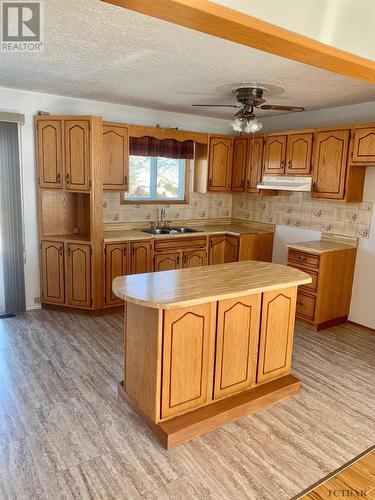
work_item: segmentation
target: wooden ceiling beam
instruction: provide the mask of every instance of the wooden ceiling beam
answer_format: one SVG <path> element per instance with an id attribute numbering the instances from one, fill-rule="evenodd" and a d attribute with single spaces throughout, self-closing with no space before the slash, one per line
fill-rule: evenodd
<path id="1" fill-rule="evenodd" d="M 233 42 L 323 69 L 346 76 L 365 81 L 375 83 L 375 62 L 332 47 L 276 26 L 256 18 L 205 0 L 101 0 L 105 2 L 198 31 Z"/>

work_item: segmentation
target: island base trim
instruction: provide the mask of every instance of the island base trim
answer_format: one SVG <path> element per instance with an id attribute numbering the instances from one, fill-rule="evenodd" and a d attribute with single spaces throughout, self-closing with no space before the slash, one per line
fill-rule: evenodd
<path id="1" fill-rule="evenodd" d="M 294 375 L 288 375 L 266 383 L 259 386 L 227 398 L 210 404 L 188 413 L 157 424 L 151 421 L 149 417 L 139 408 L 137 404 L 126 392 L 124 388 L 124 381 L 119 382 L 118 393 L 127 403 L 165 448 L 169 450 L 194 438 L 217 429 L 223 425 L 237 420 L 244 416 L 254 413 L 266 407 L 289 398 L 299 392 L 301 383 Z"/>

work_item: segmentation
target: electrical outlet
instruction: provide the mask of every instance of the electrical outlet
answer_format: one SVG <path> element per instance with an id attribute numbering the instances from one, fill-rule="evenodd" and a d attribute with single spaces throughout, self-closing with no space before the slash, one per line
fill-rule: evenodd
<path id="1" fill-rule="evenodd" d="M 41 302 L 41 298 L 39 297 L 34 297 L 34 304 L 40 304 Z"/>

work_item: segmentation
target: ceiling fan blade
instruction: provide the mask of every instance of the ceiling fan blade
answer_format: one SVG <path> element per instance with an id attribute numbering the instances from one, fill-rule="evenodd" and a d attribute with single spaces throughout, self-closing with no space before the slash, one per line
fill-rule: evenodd
<path id="1" fill-rule="evenodd" d="M 266 110 L 292 111 L 297 112 L 301 112 L 305 110 L 305 108 L 303 107 L 292 106 L 274 105 L 269 105 L 265 104 L 265 105 L 260 106 L 261 109 Z"/>
<path id="2" fill-rule="evenodd" d="M 192 104 L 192 106 L 197 107 L 219 107 L 236 108 L 240 108 L 243 106 L 233 105 L 223 105 L 205 104 Z"/>

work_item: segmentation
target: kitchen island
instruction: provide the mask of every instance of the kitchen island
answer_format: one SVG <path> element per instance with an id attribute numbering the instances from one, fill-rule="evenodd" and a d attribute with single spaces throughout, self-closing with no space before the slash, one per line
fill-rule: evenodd
<path id="1" fill-rule="evenodd" d="M 299 270 L 265 262 L 248 261 L 219 265 L 118 277 L 113 282 L 113 292 L 125 301 L 125 379 L 120 383 L 119 392 L 164 446 L 168 449 L 269 405 L 287 398 L 298 392 L 300 387 L 299 379 L 290 374 L 293 343 L 297 287 L 311 282 L 311 276 Z"/>

